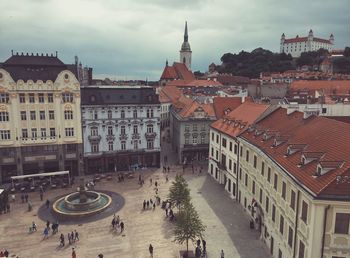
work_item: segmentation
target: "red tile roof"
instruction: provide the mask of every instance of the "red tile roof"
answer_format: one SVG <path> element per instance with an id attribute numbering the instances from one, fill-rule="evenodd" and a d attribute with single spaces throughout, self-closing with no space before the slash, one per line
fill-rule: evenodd
<path id="1" fill-rule="evenodd" d="M 166 66 L 163 71 L 162 76 L 161 74 L 161 79 L 177 79 L 178 77 L 177 73 L 176 72 L 174 67 L 172 66 Z"/>
<path id="2" fill-rule="evenodd" d="M 193 116 L 195 111 L 201 109 L 206 113 L 206 115 L 214 119 L 215 115 L 214 109 L 212 103 L 206 104 L 201 104 L 196 101 L 191 101 L 193 102 L 189 105 L 185 105 L 178 114 L 182 117 L 185 118 L 191 117 Z"/>
<path id="3" fill-rule="evenodd" d="M 350 188 L 348 184 L 346 187 L 341 186 L 341 192 L 335 185 L 336 176 L 349 174 L 350 162 L 350 140 L 349 135 L 350 129 L 350 125 L 345 123 L 322 117 L 310 117 L 304 120 L 302 112 L 294 112 L 288 115 L 285 109 L 279 108 L 268 116 L 257 123 L 255 127 L 265 131 L 271 130 L 276 132 L 276 135 L 284 135 L 288 136 L 287 140 L 278 146 L 273 147 L 274 137 L 267 140 L 263 140 L 264 134 L 258 135 L 253 131 L 247 129 L 240 137 L 248 141 L 264 152 L 280 166 L 284 168 L 291 177 L 295 178 L 295 182 L 305 188 L 310 190 L 314 195 L 324 198 L 329 197 L 335 198 L 347 196 L 350 199 Z M 336 162 L 342 161 L 342 165 L 320 176 L 316 176 L 317 166 L 319 161 Z M 323 155 L 318 155 L 315 160 L 305 165 L 300 165 L 303 152 L 307 155 L 311 153 L 320 153 Z M 306 144 L 304 149 L 293 154 L 286 155 L 288 146 L 292 144 Z"/>
<path id="4" fill-rule="evenodd" d="M 295 38 L 285 39 L 284 43 L 293 43 L 304 42 L 308 41 L 308 37 L 297 37 Z M 313 41 L 318 42 L 330 44 L 333 44 L 330 41 L 330 40 L 318 38 L 314 37 L 313 40 Z"/>
<path id="5" fill-rule="evenodd" d="M 173 66 L 179 76 L 178 80 L 179 79 L 188 80 L 194 80 L 195 78 L 194 74 L 189 70 L 188 70 L 187 66 L 183 63 L 174 62 Z"/>
<path id="6" fill-rule="evenodd" d="M 215 129 L 232 137 L 236 137 L 245 130 L 267 111 L 270 106 L 269 105 L 261 104 L 253 103 L 255 102 L 246 101 L 239 106 L 228 114 L 229 115 L 224 116 L 220 119 L 211 124 L 211 127 Z"/>
<path id="7" fill-rule="evenodd" d="M 218 86 L 222 86 L 222 84 L 221 83 L 217 81 L 207 80 L 172 80 L 174 81 L 170 81 L 165 84 L 169 86 L 186 87 L 205 87 Z"/>
<path id="8" fill-rule="evenodd" d="M 285 39 L 284 43 L 293 43 L 302 42 L 306 42 L 308 38 L 309 37 L 297 37 L 295 38 Z"/>
<path id="9" fill-rule="evenodd" d="M 176 87 L 166 86 L 162 88 L 160 92 L 160 97 L 163 96 L 161 97 L 165 100 L 166 98 L 170 100 L 170 101 L 174 103 L 174 102 L 178 101 L 178 99 L 182 96 L 182 92 Z"/>
<path id="10" fill-rule="evenodd" d="M 227 112 L 227 114 L 232 111 L 240 105 L 242 104 L 242 100 L 241 97 L 216 97 L 213 99 L 213 103 L 214 109 L 217 119 L 222 118 Z"/>
<path id="11" fill-rule="evenodd" d="M 350 80 L 301 80 L 297 81 L 293 81 L 290 87 L 290 91 L 307 90 L 311 91 L 322 90 L 324 91 L 325 95 L 334 94 L 346 94 L 344 95 L 350 94 Z"/>

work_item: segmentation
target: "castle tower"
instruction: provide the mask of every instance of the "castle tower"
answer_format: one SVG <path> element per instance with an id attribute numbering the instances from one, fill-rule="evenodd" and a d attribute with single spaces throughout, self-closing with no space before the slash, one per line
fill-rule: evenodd
<path id="1" fill-rule="evenodd" d="M 180 52 L 180 62 L 185 64 L 190 71 L 191 69 L 191 57 L 192 53 L 189 42 L 188 41 L 188 35 L 187 22 L 186 20 L 185 26 L 184 41 L 182 44 Z"/>
<path id="2" fill-rule="evenodd" d="M 283 53 L 284 51 L 284 45 L 285 39 L 285 35 L 284 32 L 281 36 L 280 43 L 280 53 Z"/>
<path id="3" fill-rule="evenodd" d="M 335 35 L 331 34 L 329 40 L 334 46 L 334 36 Z"/>

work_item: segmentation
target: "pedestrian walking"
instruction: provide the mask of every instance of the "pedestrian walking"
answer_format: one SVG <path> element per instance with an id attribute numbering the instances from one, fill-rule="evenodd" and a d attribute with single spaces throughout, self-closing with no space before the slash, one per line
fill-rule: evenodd
<path id="1" fill-rule="evenodd" d="M 224 258 L 224 252 L 225 251 L 221 250 L 221 258 Z"/>
<path id="2" fill-rule="evenodd" d="M 168 209 L 166 207 L 165 211 L 166 213 L 166 217 L 168 217 Z"/>
<path id="3" fill-rule="evenodd" d="M 50 226 L 50 222 L 48 220 L 46 223 L 46 227 L 49 228 Z"/>
<path id="4" fill-rule="evenodd" d="M 65 246 L 65 243 L 64 236 L 62 233 L 60 236 L 60 246 L 63 246 L 61 247 Z"/>
<path id="5" fill-rule="evenodd" d="M 75 230 L 75 240 L 78 240 L 79 242 L 79 232 L 78 234 L 77 230 Z"/>
<path id="6" fill-rule="evenodd" d="M 116 227 L 119 227 L 120 219 L 119 214 L 116 219 Z"/>
<path id="7" fill-rule="evenodd" d="M 150 243 L 149 248 L 149 252 L 152 258 L 153 256 L 153 247 Z"/>
<path id="8" fill-rule="evenodd" d="M 43 232 L 44 238 L 43 239 L 49 238 L 48 237 L 49 232 L 48 228 L 45 228 Z"/>
<path id="9" fill-rule="evenodd" d="M 43 192 L 40 191 L 40 200 L 43 201 Z"/>
<path id="10" fill-rule="evenodd" d="M 203 238 L 202 240 L 203 250 L 203 254 L 206 254 L 206 242 Z"/>
<path id="11" fill-rule="evenodd" d="M 46 208 L 49 208 L 50 204 L 50 202 L 47 198 L 46 204 Z"/>
<path id="12" fill-rule="evenodd" d="M 151 198 L 150 200 L 150 204 L 152 205 L 153 204 L 153 200 Z"/>
<path id="13" fill-rule="evenodd" d="M 124 231 L 124 222 L 122 222 L 120 223 L 121 233 Z"/>
<path id="14" fill-rule="evenodd" d="M 158 182 L 156 180 L 155 182 L 155 187 L 159 186 L 158 185 Z"/>
<path id="15" fill-rule="evenodd" d="M 67 236 L 69 244 L 70 245 L 72 243 L 71 234 L 69 233 L 68 232 Z"/>
<path id="16" fill-rule="evenodd" d="M 153 209 L 154 211 L 156 207 L 156 203 L 153 203 Z"/>
<path id="17" fill-rule="evenodd" d="M 76 258 L 76 253 L 74 248 L 72 248 L 72 258 Z"/>
<path id="18" fill-rule="evenodd" d="M 146 206 L 146 201 L 144 199 L 143 206 L 143 210 L 145 210 Z"/>
<path id="19" fill-rule="evenodd" d="M 112 227 L 113 230 L 115 227 L 115 221 L 116 223 L 115 218 L 113 218 L 111 223 Z"/>
<path id="20" fill-rule="evenodd" d="M 75 235 L 73 231 L 71 233 L 71 240 L 73 244 L 75 241 Z"/>
<path id="21" fill-rule="evenodd" d="M 25 201 L 28 202 L 28 199 L 29 197 L 27 193 L 25 195 Z"/>
<path id="22" fill-rule="evenodd" d="M 152 178 L 150 178 L 149 181 L 150 181 L 150 185 L 152 185 Z"/>
<path id="23" fill-rule="evenodd" d="M 35 222 L 33 220 L 32 225 L 32 231 L 37 231 L 37 226 Z"/>
<path id="24" fill-rule="evenodd" d="M 169 178 L 168 180 L 168 175 L 166 175 L 166 182 L 168 182 Z"/>
<path id="25" fill-rule="evenodd" d="M 170 170 L 170 167 L 169 166 L 167 168 L 169 174 Z"/>
<path id="26" fill-rule="evenodd" d="M 150 204 L 148 200 L 147 201 L 147 209 L 149 209 L 149 204 Z"/>

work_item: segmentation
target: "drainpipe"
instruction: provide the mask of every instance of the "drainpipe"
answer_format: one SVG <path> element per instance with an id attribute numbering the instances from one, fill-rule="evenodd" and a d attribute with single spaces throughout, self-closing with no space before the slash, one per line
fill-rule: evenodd
<path id="1" fill-rule="evenodd" d="M 238 199 L 238 178 L 239 174 L 240 162 L 240 143 L 236 138 L 237 146 L 237 158 L 236 173 L 236 202 Z"/>
<path id="2" fill-rule="evenodd" d="M 324 249 L 325 241 L 326 225 L 327 218 L 328 214 L 328 210 L 330 209 L 330 205 L 328 205 L 325 209 L 325 213 L 323 227 L 322 245 L 321 252 L 321 257 L 319 258 L 323 258 Z"/>
<path id="3" fill-rule="evenodd" d="M 296 244 L 297 234 L 298 222 L 299 208 L 299 204 L 300 192 L 298 189 L 297 196 L 297 204 L 296 209 L 295 222 L 294 233 L 294 237 L 293 244 L 294 242 L 293 251 L 293 258 L 295 258 L 296 250 Z"/>

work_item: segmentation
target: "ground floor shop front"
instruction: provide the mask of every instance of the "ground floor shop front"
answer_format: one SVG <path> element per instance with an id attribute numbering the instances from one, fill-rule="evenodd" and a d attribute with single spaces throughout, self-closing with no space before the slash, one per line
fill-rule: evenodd
<path id="1" fill-rule="evenodd" d="M 88 155 L 84 159 L 84 168 L 85 174 L 108 173 L 122 171 L 130 171 L 146 167 L 160 167 L 160 150 L 155 152 L 143 152 L 123 153 L 103 154 L 95 156 Z"/>
<path id="2" fill-rule="evenodd" d="M 82 172 L 81 168 L 82 162 L 82 148 L 81 144 L 70 144 L 66 145 L 52 145 L 30 146 L 11 148 L 4 148 L 0 150 L 0 184 L 11 182 L 11 176 L 61 171 L 69 170 L 71 175 L 76 176 L 80 175 Z"/>

